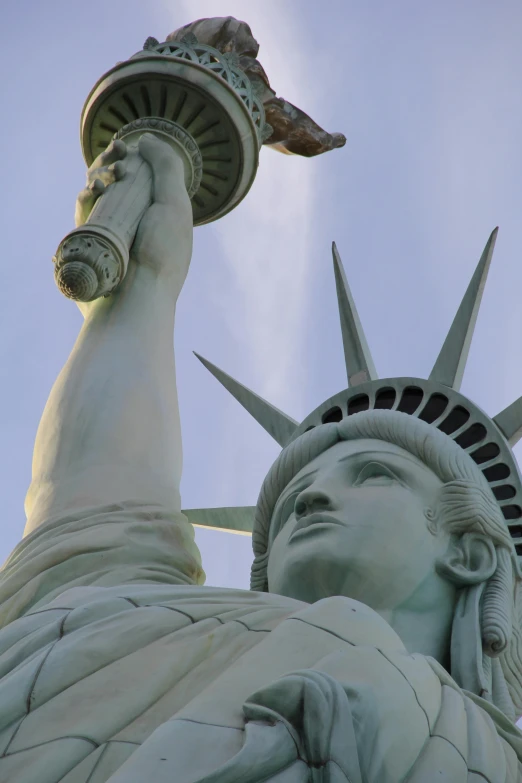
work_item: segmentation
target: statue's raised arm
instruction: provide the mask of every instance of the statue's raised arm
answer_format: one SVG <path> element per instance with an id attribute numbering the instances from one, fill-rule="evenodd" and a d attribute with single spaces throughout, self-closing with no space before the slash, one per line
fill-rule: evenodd
<path id="1" fill-rule="evenodd" d="M 192 209 L 185 186 L 182 163 L 168 145 L 150 135 L 141 136 L 138 153 L 151 168 L 153 180 L 153 202 L 142 218 L 134 241 L 125 279 L 110 296 L 78 303 L 85 320 L 73 350 L 50 395 L 37 434 L 33 463 L 33 480 L 27 496 L 28 533 L 47 519 L 83 507 L 138 500 L 159 504 L 172 511 L 180 511 L 179 486 L 182 462 L 181 439 L 174 364 L 173 337 L 176 302 L 189 268 L 192 246 Z M 82 226 L 96 200 L 117 181 L 125 181 L 127 152 L 125 142 L 117 140 L 97 158 L 89 170 L 87 187 L 78 198 L 76 213 L 78 223 Z"/>
<path id="2" fill-rule="evenodd" d="M 216 219 L 243 199 L 256 173 L 259 146 L 276 132 L 265 120 L 264 106 L 274 98 L 260 64 L 252 57 L 258 48 L 247 24 L 229 18 L 202 20 L 169 36 L 164 45 L 149 37 L 143 50 L 102 77 L 89 96 L 82 115 L 82 144 L 89 167 L 87 189 L 80 194 L 76 212 L 77 228 L 62 241 L 54 261 L 57 284 L 66 295 L 78 301 L 86 320 L 73 352 L 52 390 L 38 433 L 33 464 L 33 479 L 27 498 L 28 532 L 52 516 L 87 505 L 134 500 L 156 502 L 175 512 L 180 510 L 181 442 L 172 339 L 176 301 L 189 268 L 193 225 Z M 339 145 L 313 123 L 322 140 L 313 155 Z M 311 155 L 311 147 L 299 149 L 286 137 L 293 151 Z"/>

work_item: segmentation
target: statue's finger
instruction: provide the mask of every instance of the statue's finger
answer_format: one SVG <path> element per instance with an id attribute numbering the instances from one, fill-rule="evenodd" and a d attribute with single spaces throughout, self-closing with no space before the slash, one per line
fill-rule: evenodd
<path id="1" fill-rule="evenodd" d="M 105 168 L 116 162 L 124 159 L 127 153 L 127 149 L 126 145 L 122 140 L 116 139 L 108 146 L 106 150 L 96 157 L 89 168 L 88 174 Z"/>
<path id="2" fill-rule="evenodd" d="M 75 216 L 75 222 L 76 226 L 83 225 L 87 219 L 94 205 L 96 198 L 91 188 L 87 187 L 79 193 L 76 203 Z"/>
<path id="3" fill-rule="evenodd" d="M 114 140 L 100 156 L 101 162 L 101 166 L 108 166 L 116 161 L 123 160 L 127 153 L 127 148 L 125 143 L 119 139 Z"/>
<path id="4" fill-rule="evenodd" d="M 77 203 L 84 209 L 91 210 L 97 198 L 100 196 L 104 189 L 103 183 L 99 180 L 96 180 L 80 192 L 77 198 Z"/>
<path id="5" fill-rule="evenodd" d="M 80 225 L 84 223 L 89 215 L 96 201 L 106 188 L 100 179 L 95 179 L 91 184 L 80 192 L 77 198 L 75 216 L 76 225 Z"/>
<path id="6" fill-rule="evenodd" d="M 117 162 L 104 167 L 96 168 L 91 167 L 88 172 L 87 182 L 87 186 L 91 186 L 94 181 L 98 180 L 106 187 L 117 180 L 122 178 L 125 171 L 125 163 L 118 161 Z"/>
<path id="7" fill-rule="evenodd" d="M 92 181 L 87 189 L 90 191 L 95 201 L 104 191 L 105 185 L 101 178 L 97 178 Z"/>
<path id="8" fill-rule="evenodd" d="M 113 175 L 114 181 L 121 180 L 125 174 L 126 166 L 124 162 L 119 160 L 110 165 L 107 170 Z"/>

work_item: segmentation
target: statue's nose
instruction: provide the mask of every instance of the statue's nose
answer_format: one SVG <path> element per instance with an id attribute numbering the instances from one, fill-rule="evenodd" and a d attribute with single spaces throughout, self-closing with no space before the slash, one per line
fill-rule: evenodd
<path id="1" fill-rule="evenodd" d="M 333 509 L 332 501 L 328 495 L 324 492 L 319 490 L 307 489 L 300 493 L 297 498 L 295 504 L 295 515 L 297 519 L 301 518 L 310 514 Z"/>

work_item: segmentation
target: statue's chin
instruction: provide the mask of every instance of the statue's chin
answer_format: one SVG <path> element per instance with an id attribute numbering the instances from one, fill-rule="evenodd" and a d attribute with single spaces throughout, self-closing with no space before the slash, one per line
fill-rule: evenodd
<path id="1" fill-rule="evenodd" d="M 343 557 L 341 562 L 338 552 L 330 552 L 327 546 L 320 552 L 319 537 L 314 537 L 315 555 L 308 558 L 302 556 L 304 547 L 296 547 L 295 558 L 289 552 L 284 568 L 279 572 L 269 571 L 269 591 L 311 604 L 329 597 L 340 596 L 363 604 L 373 609 L 387 604 L 387 598 L 391 597 L 390 589 L 393 579 L 380 568 L 365 560 Z M 400 602 L 401 596 L 394 596 Z"/>

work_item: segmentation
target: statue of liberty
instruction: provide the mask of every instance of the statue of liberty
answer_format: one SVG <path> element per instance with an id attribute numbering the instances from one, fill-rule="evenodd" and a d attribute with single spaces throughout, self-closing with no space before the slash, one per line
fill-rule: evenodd
<path id="1" fill-rule="evenodd" d="M 179 490 L 182 462 L 173 344 L 176 304 L 190 265 L 193 223 L 205 222 L 249 189 L 239 173 L 227 193 L 234 157 L 222 151 L 237 143 L 244 167 L 255 166 L 257 151 L 247 154 L 248 135 L 206 139 L 212 122 L 198 118 L 219 105 L 211 89 L 221 90 L 222 101 L 242 101 L 258 124 L 260 140 L 299 154 L 317 154 L 343 144 L 273 92 L 257 101 L 240 73 L 261 74 L 249 26 L 229 19 L 200 21 L 174 34 L 163 44 L 149 38 L 143 53 L 118 66 L 90 99 L 84 138 L 102 138 L 89 158 L 88 186 L 78 197 L 75 229 L 60 246 L 55 269 L 60 289 L 77 301 L 85 320 L 74 347 L 50 394 L 37 434 L 24 537 L 4 565 L 0 579 L 0 780 L 12 783 L 163 783 L 240 783 L 327 781 L 334 783 L 426 783 L 430 781 L 508 783 L 522 780 L 522 735 L 514 724 L 522 712 L 521 545 L 522 481 L 511 449 L 522 433 L 522 398 L 492 419 L 458 391 L 496 237 L 490 237 L 429 378 L 378 379 L 336 248 L 333 259 L 349 386 L 297 423 L 206 361 L 206 365 L 283 447 L 262 485 L 252 522 L 254 556 L 250 591 L 207 587 L 191 524 L 182 510 Z M 161 87 L 171 65 L 182 82 L 188 115 L 165 120 L 169 93 Z M 154 71 L 156 92 L 133 92 L 128 69 Z M 141 98 L 153 121 L 123 114 Z M 231 530 L 243 523 L 233 510 L 223 510 Z M 261 108 L 274 103 L 268 129 Z M 148 185 L 148 202 L 134 207 Z M 212 95 L 197 116 L 199 99 Z"/>

